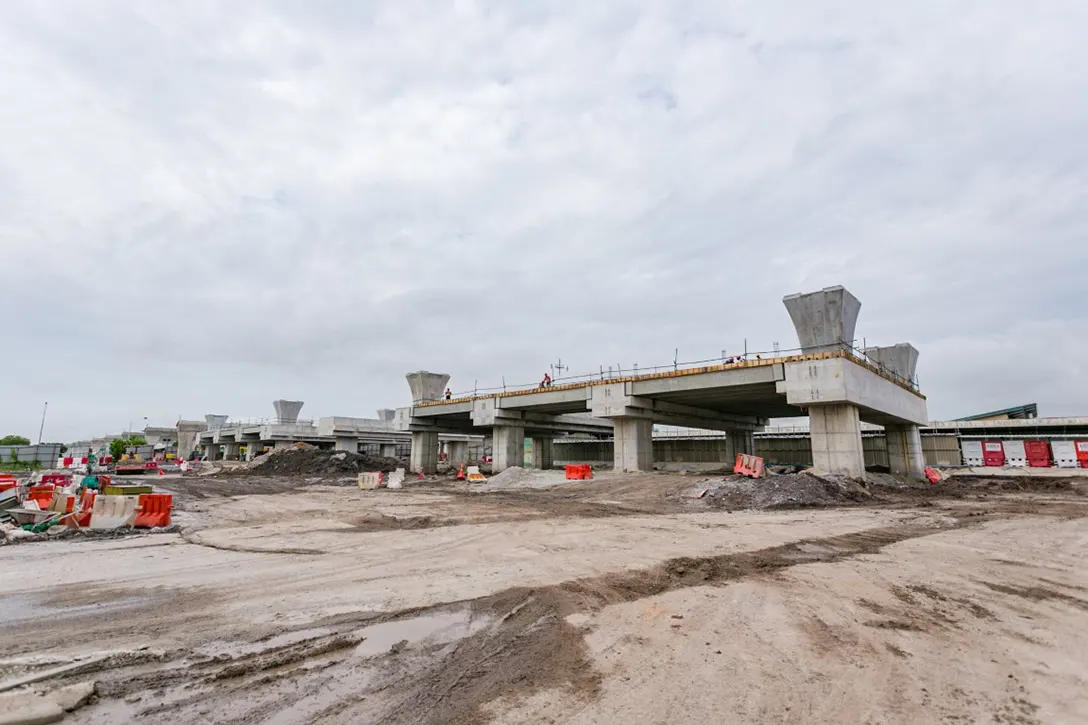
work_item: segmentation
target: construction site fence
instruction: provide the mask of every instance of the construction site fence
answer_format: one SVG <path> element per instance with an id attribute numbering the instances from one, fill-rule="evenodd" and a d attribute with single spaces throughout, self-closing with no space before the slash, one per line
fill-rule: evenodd
<path id="1" fill-rule="evenodd" d="M 729 365 L 731 360 L 736 364 L 757 362 L 764 363 L 779 361 L 784 362 L 799 356 L 814 354 L 813 348 L 780 349 L 769 351 L 723 352 L 720 356 L 698 360 L 680 361 L 677 356 L 672 363 L 650 366 L 633 365 L 626 367 L 620 364 L 599 367 L 598 371 L 574 375 L 552 377 L 551 386 L 579 385 L 593 382 L 660 374 L 711 366 Z M 820 352 L 841 352 L 876 369 L 888 377 L 892 378 L 916 392 L 920 392 L 917 376 L 912 379 L 903 378 L 886 366 L 866 355 L 863 349 L 844 342 L 836 346 L 821 347 Z M 451 398 L 471 398 L 496 394 L 532 390 L 540 387 L 540 381 L 529 383 L 508 384 L 504 381 L 502 385 L 494 387 L 478 387 L 451 393 Z"/>
<path id="2" fill-rule="evenodd" d="M 697 439 L 665 439 L 655 438 L 653 442 L 653 461 L 660 463 L 731 463 L 737 452 L 728 438 Z M 755 438 L 754 453 L 771 463 L 811 466 L 813 462 L 811 442 L 808 437 L 793 438 Z M 612 463 L 614 449 L 612 441 L 568 441 L 556 440 L 554 444 L 554 460 L 563 462 Z M 923 455 L 927 466 L 960 466 L 962 462 L 959 441 L 955 436 L 922 436 Z M 885 436 L 865 436 L 862 441 L 866 467 L 890 466 Z"/>
<path id="3" fill-rule="evenodd" d="M 55 466 L 57 461 L 61 456 L 61 444 L 39 444 L 37 445 L 15 446 L 0 446 L 0 464 L 21 463 L 37 463 L 45 467 Z"/>

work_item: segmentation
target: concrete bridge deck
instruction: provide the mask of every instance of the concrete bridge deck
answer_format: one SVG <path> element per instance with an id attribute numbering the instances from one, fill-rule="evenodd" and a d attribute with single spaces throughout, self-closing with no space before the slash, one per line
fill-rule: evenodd
<path id="1" fill-rule="evenodd" d="M 589 432 L 610 420 L 614 439 L 614 460 L 617 470 L 650 470 L 652 466 L 652 426 L 656 423 L 727 431 L 736 453 L 754 451 L 752 435 L 774 418 L 810 415 L 815 464 L 828 471 L 860 475 L 864 473 L 860 428 L 862 421 L 883 426 L 887 431 L 895 469 L 921 476 L 922 460 L 918 426 L 927 422 L 926 401 L 913 382 L 918 353 L 909 343 L 867 349 L 860 355 L 850 347 L 860 303 L 841 286 L 812 293 L 786 296 L 783 301 L 797 329 L 803 354 L 720 364 L 621 377 L 605 377 L 545 387 L 443 399 L 448 376 L 421 371 L 407 375 L 415 404 L 398 415 L 413 435 L 413 469 L 432 470 L 434 463 L 429 451 L 435 448 L 434 435 L 441 431 L 492 430 L 495 470 L 520 464 L 525 436 L 532 437 L 542 463 L 550 462 L 551 440 L 560 433 Z"/>

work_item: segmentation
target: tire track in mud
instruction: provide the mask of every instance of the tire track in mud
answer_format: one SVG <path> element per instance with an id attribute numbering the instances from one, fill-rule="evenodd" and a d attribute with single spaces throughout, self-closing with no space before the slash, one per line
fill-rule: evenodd
<path id="1" fill-rule="evenodd" d="M 876 552 L 892 543 L 949 530 L 962 523 L 938 528 L 907 523 L 838 536 L 803 540 L 761 550 L 695 558 L 674 558 L 649 568 L 582 578 L 542 587 L 516 587 L 481 598 L 381 615 L 340 615 L 333 621 L 308 624 L 324 631 L 306 640 L 212 657 L 183 652 L 147 667 L 108 670 L 99 685 L 100 707 L 111 714 L 218 723 L 259 721 L 275 712 L 299 723 L 412 723 L 425 725 L 478 723 L 489 720 L 482 707 L 497 698 L 518 698 L 549 689 L 561 689 L 586 700 L 597 696 L 601 683 L 580 629 L 566 617 L 689 587 L 722 585 L 801 564 L 834 561 Z M 444 616 L 457 611 L 481 625 L 462 638 L 415 646 L 398 641 L 384 654 L 360 658 L 355 648 L 366 640 L 368 626 Z"/>

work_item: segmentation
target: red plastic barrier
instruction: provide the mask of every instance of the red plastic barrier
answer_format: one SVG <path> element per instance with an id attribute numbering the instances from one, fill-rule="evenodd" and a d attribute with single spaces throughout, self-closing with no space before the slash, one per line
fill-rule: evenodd
<path id="1" fill-rule="evenodd" d="M 1000 441 L 988 441 L 983 443 L 983 460 L 984 466 L 991 467 L 1001 467 L 1005 465 L 1005 456 L 1003 446 Z"/>
<path id="2" fill-rule="evenodd" d="M 13 480 L 4 479 L 0 479 L 0 493 L 17 487 L 18 485 L 17 481 Z"/>
<path id="3" fill-rule="evenodd" d="M 1025 452 L 1029 467 L 1048 467 L 1052 466 L 1052 459 L 1050 446 L 1047 441 L 1034 440 L 1036 441 L 1024 441 Z"/>
<path id="4" fill-rule="evenodd" d="M 52 501 L 55 488 L 53 484 L 40 485 L 32 486 L 28 489 L 27 500 L 33 500 L 37 502 L 41 510 L 47 510 L 50 506 Z"/>
<path id="5" fill-rule="evenodd" d="M 1088 468 L 1088 441 L 1076 441 L 1075 444 L 1077 459 L 1081 468 Z"/>
<path id="6" fill-rule="evenodd" d="M 935 484 L 941 481 L 942 479 L 940 472 L 935 469 L 931 468 L 925 468 L 924 471 L 925 476 L 929 483 Z"/>
<path id="7" fill-rule="evenodd" d="M 761 478 L 764 474 L 764 459 L 760 457 L 746 454 L 737 454 L 734 469 L 735 474 L 756 478 Z"/>
<path id="8" fill-rule="evenodd" d="M 565 476 L 567 480 L 591 480 L 593 477 L 592 466 L 587 464 L 565 465 Z"/>
<path id="9" fill-rule="evenodd" d="M 71 475 L 63 473 L 46 473 L 41 476 L 40 484 L 50 484 L 62 486 L 68 485 L 71 481 Z"/>
<path id="10" fill-rule="evenodd" d="M 147 528 L 170 526 L 172 503 L 172 494 L 140 494 L 134 526 Z"/>

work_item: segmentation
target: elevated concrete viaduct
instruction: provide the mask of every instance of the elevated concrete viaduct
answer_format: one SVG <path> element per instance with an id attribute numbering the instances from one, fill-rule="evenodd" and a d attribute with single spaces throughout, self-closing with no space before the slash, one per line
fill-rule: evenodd
<path id="1" fill-rule="evenodd" d="M 550 460 L 548 441 L 558 434 L 577 432 L 614 435 L 614 468 L 624 471 L 652 471 L 652 432 L 654 423 L 727 431 L 735 453 L 754 452 L 753 433 L 762 429 L 771 418 L 810 416 L 814 465 L 827 472 L 864 476 L 861 421 L 885 426 L 893 473 L 921 477 L 924 465 L 918 426 L 927 422 L 926 401 L 913 384 L 918 353 L 909 343 L 857 352 L 852 345 L 860 302 L 841 286 L 806 294 L 788 295 L 783 301 L 797 330 L 802 354 L 769 359 L 748 360 L 654 374 L 586 381 L 540 389 L 499 393 L 447 400 L 441 398 L 449 376 L 423 372 L 409 374 L 414 406 L 396 411 L 399 426 L 413 433 L 412 470 L 434 471 L 439 431 L 477 432 L 490 428 L 494 439 L 494 471 L 520 464 L 525 436 L 541 441 L 541 463 Z"/>

